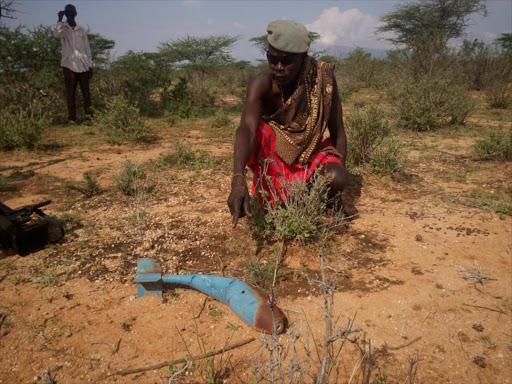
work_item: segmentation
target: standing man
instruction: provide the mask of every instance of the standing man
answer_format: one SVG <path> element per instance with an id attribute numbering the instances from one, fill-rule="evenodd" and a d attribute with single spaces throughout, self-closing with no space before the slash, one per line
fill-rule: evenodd
<path id="1" fill-rule="evenodd" d="M 76 24 L 75 19 L 77 12 L 74 5 L 67 4 L 64 11 L 58 11 L 58 21 L 54 28 L 54 33 L 57 38 L 61 39 L 62 45 L 62 54 L 61 65 L 63 71 L 66 90 L 69 124 L 76 124 L 76 110 L 75 99 L 77 83 L 80 83 L 81 92 L 83 96 L 86 118 L 92 119 L 90 90 L 89 85 L 89 81 L 92 77 L 93 73 L 93 67 L 92 56 L 86 30 L 81 26 Z M 67 22 L 61 22 L 65 14 Z"/>
<path id="2" fill-rule="evenodd" d="M 269 68 L 258 74 L 249 81 L 240 125 L 237 129 L 234 148 L 234 168 L 228 204 L 235 227 L 239 218 L 249 213 L 249 193 L 245 178 L 245 166 L 251 168 L 254 174 L 252 193 L 277 203 L 287 198 L 286 184 L 291 182 L 309 179 L 320 166 L 330 175 L 329 196 L 341 202 L 341 194 L 347 183 L 347 172 L 344 166 L 347 148 L 347 141 L 342 118 L 342 109 L 334 73 L 334 65 L 318 61 L 307 55 L 310 44 L 309 33 L 304 25 L 292 20 L 278 20 L 270 23 L 267 28 L 269 48 L 267 55 Z M 327 128 L 331 138 L 322 138 Z M 260 193 L 265 190 L 264 197 Z"/>

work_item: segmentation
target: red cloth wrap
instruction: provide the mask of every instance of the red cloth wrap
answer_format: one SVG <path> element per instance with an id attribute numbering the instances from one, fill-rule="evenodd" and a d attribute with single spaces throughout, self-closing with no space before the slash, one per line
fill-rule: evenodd
<path id="1" fill-rule="evenodd" d="M 275 135 L 272 129 L 266 124 L 261 122 L 257 132 L 257 137 L 253 151 L 247 165 L 253 172 L 254 176 L 252 187 L 252 194 L 257 196 L 261 203 L 263 201 L 263 197 L 259 191 L 262 189 L 267 192 L 267 199 L 275 203 L 275 194 L 278 197 L 280 202 L 285 201 L 287 196 L 286 187 L 284 184 L 297 181 L 308 181 L 311 177 L 317 168 L 328 162 L 342 164 L 341 160 L 336 156 L 328 152 L 318 151 L 312 155 L 308 164 L 302 165 L 298 163 L 294 163 L 291 165 L 286 164 L 275 152 Z M 330 138 L 328 138 L 319 143 L 318 147 L 326 147 L 332 145 Z M 272 187 L 268 185 L 267 178 L 262 176 L 264 171 L 266 167 L 266 173 L 272 183 Z"/>

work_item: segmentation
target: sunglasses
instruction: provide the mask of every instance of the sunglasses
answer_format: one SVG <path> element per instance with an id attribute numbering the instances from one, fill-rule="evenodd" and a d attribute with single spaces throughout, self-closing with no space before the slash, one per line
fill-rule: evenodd
<path id="1" fill-rule="evenodd" d="M 283 66 L 287 66 L 293 63 L 294 61 L 292 56 L 290 56 L 274 55 L 267 52 L 267 59 L 269 63 L 273 65 L 277 65 L 280 61 Z"/>

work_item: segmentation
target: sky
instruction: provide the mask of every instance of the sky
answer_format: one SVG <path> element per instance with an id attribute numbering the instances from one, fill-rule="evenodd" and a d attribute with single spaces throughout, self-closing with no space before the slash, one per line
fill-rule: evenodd
<path id="1" fill-rule="evenodd" d="M 306 25 L 308 30 L 320 33 L 321 38 L 314 48 L 319 51 L 333 45 L 386 49 L 392 48 L 389 42 L 376 36 L 374 32 L 379 25 L 380 17 L 393 11 L 402 1 L 379 0 L 339 1 L 299 1 L 201 0 L 68 0 L 64 1 L 46 0 L 17 0 L 15 6 L 17 19 L 1 21 L 11 27 L 23 25 L 29 28 L 40 24 L 51 25 L 57 21 L 57 14 L 69 1 L 76 6 L 78 14 L 76 20 L 80 24 L 116 42 L 112 57 L 119 57 L 129 50 L 151 52 L 156 51 L 159 43 L 186 36 L 235 35 L 241 36 L 232 52 L 235 59 L 252 61 L 261 57 L 259 51 L 248 40 L 252 37 L 265 35 L 268 22 L 277 19 L 293 19 Z M 478 15 L 472 16 L 472 25 L 467 29 L 468 39 L 476 38 L 489 42 L 506 32 L 512 32 L 512 0 L 487 0 L 489 15 L 485 18 Z"/>

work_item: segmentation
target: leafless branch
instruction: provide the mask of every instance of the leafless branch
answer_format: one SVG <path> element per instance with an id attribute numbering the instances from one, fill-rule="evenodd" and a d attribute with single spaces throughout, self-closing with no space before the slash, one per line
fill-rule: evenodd
<path id="1" fill-rule="evenodd" d="M 16 18 L 13 14 L 17 12 L 17 10 L 13 8 L 16 1 L 17 0 L 0 0 L 0 22 L 2 18 L 9 19 L 16 19 Z"/>

